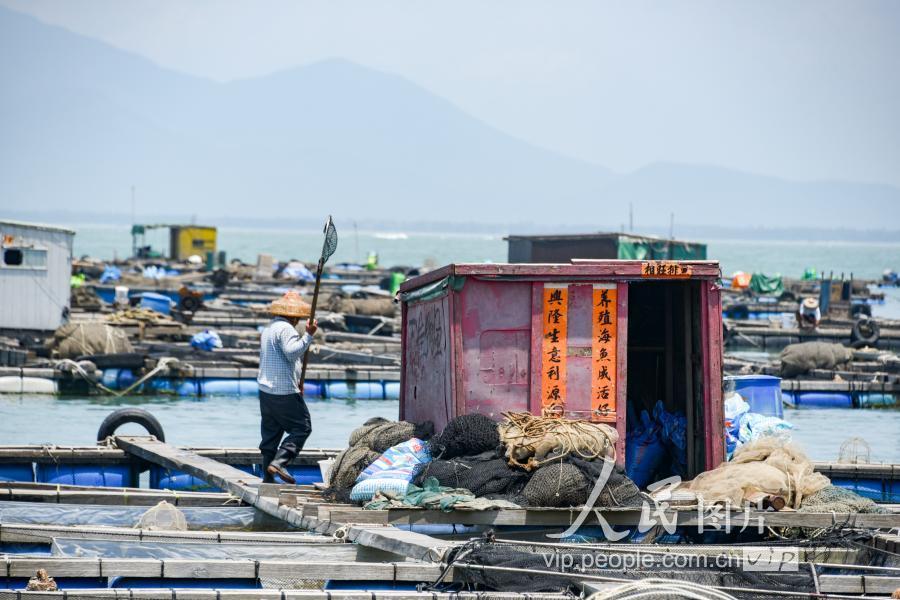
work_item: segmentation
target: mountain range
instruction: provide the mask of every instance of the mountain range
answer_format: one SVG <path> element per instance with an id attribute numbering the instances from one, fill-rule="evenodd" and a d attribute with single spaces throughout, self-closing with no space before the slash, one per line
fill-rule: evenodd
<path id="1" fill-rule="evenodd" d="M 131 186 L 137 188 L 137 214 L 185 214 L 215 224 L 217 216 L 297 220 L 332 213 L 339 218 L 486 223 L 532 222 L 549 228 L 582 223 L 613 230 L 627 222 L 630 208 L 642 223 L 667 224 L 671 212 L 680 223 L 736 227 L 837 227 L 861 229 L 900 229 L 900 189 L 889 185 L 834 181 L 800 182 L 706 165 L 655 163 L 631 173 L 615 173 L 601 166 L 537 147 L 490 126 L 407 79 L 336 58 L 252 79 L 221 83 L 167 70 L 139 56 L 6 9 L 0 9 L 0 210 L 129 213 Z"/>

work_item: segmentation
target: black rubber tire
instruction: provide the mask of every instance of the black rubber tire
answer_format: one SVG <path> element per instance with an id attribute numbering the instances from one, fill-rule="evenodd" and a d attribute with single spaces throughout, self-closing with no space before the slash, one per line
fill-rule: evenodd
<path id="1" fill-rule="evenodd" d="M 852 304 L 850 308 L 850 316 L 853 318 L 857 318 L 863 316 L 872 317 L 872 310 L 869 304 L 859 304 Z"/>
<path id="2" fill-rule="evenodd" d="M 104 441 L 107 437 L 112 436 L 119 427 L 127 423 L 136 423 L 140 425 L 161 442 L 165 442 L 165 437 L 162 426 L 158 420 L 149 412 L 140 408 L 129 407 L 117 410 L 108 415 L 101 424 L 97 434 L 97 441 Z"/>
<path id="3" fill-rule="evenodd" d="M 201 307 L 201 301 L 198 297 L 191 295 L 180 297 L 178 305 L 179 309 L 183 311 L 191 312 L 195 312 Z"/>
<path id="4" fill-rule="evenodd" d="M 85 355 L 77 357 L 76 361 L 86 360 L 92 362 L 98 369 L 115 368 L 142 369 L 145 364 L 145 355 L 141 353 L 112 353 L 106 354 Z"/>
<path id="5" fill-rule="evenodd" d="M 853 323 L 850 336 L 851 346 L 856 349 L 868 346 L 875 346 L 880 336 L 880 327 L 876 321 L 868 317 L 862 317 Z"/>

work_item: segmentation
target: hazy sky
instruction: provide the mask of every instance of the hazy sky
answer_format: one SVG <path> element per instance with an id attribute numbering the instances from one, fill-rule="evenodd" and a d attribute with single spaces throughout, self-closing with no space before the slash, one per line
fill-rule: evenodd
<path id="1" fill-rule="evenodd" d="M 362 1 L 61 0 L 0 0 L 0 4 L 137 53 L 172 69 L 219 80 L 253 77 L 331 57 L 340 57 L 408 77 L 492 125 L 528 141 L 620 171 L 630 171 L 655 161 L 706 163 L 796 179 L 839 179 L 900 184 L 900 2 L 896 1 L 621 1 Z"/>

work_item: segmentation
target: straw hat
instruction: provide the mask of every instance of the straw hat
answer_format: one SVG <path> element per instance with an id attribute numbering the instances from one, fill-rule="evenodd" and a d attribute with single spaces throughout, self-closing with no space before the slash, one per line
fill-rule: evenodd
<path id="1" fill-rule="evenodd" d="M 272 302 L 270 306 L 270 313 L 274 315 L 287 317 L 306 318 L 310 316 L 311 308 L 301 297 L 299 293 L 291 289 L 280 298 Z"/>
<path id="2" fill-rule="evenodd" d="M 804 299 L 802 303 L 803 307 L 809 310 L 814 310 L 819 308 L 819 301 L 815 298 L 810 297 Z"/>

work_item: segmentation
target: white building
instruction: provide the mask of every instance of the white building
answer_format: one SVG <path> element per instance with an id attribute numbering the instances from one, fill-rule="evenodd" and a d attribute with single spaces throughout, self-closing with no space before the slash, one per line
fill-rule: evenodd
<path id="1" fill-rule="evenodd" d="M 70 284 L 74 231 L 66 228 L 4 220 L 0 220 L 0 329 L 54 330 L 67 320 L 70 303 Z"/>

